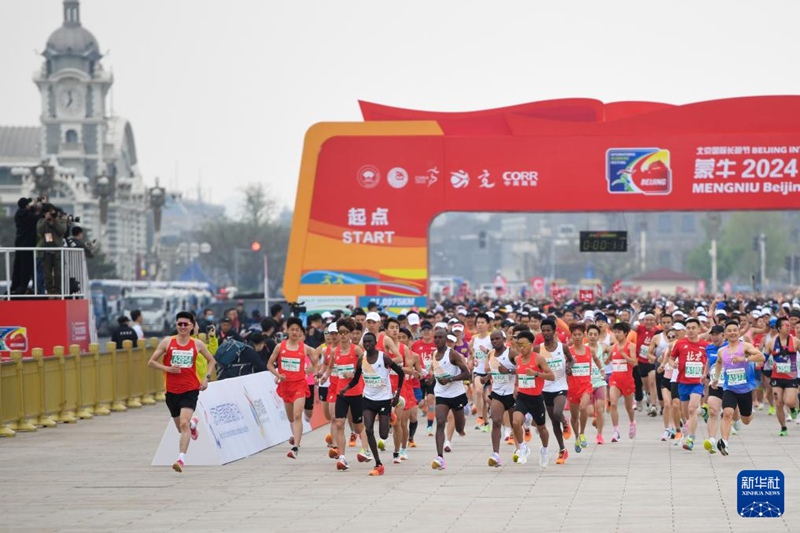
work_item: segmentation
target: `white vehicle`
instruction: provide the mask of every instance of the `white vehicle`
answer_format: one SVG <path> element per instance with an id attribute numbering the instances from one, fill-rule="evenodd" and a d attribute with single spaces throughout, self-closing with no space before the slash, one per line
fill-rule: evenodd
<path id="1" fill-rule="evenodd" d="M 170 291 L 162 291 L 154 290 L 150 291 L 131 292 L 124 297 L 123 304 L 123 313 L 129 317 L 131 311 L 137 309 L 142 312 L 143 320 L 142 328 L 145 335 L 154 336 L 161 336 L 169 334 L 172 329 L 173 316 L 177 311 L 175 298 Z"/>

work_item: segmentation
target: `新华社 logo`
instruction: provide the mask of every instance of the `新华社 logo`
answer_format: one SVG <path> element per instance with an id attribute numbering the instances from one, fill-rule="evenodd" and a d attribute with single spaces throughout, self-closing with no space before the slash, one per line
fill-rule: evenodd
<path id="1" fill-rule="evenodd" d="M 367 189 L 375 188 L 380 183 L 381 175 L 379 170 L 374 165 L 364 165 L 357 171 L 357 182 L 363 187 Z"/>
<path id="2" fill-rule="evenodd" d="M 652 148 L 613 148 L 606 151 L 606 174 L 609 193 L 616 194 L 666 195 L 671 193 L 672 187 L 672 172 L 670 166 L 670 151 L 652 146 Z"/>
<path id="3" fill-rule="evenodd" d="M 747 518 L 777 518 L 783 516 L 785 512 L 785 476 L 780 470 L 742 470 L 737 477 L 737 510 L 740 517 Z"/>

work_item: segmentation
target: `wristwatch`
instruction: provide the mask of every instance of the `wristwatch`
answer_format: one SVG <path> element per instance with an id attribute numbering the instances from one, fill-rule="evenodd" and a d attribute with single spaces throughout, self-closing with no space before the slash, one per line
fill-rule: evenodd
<path id="1" fill-rule="evenodd" d="M 211 378 L 211 374 L 207 374 L 205 377 L 206 380 L 210 380 Z"/>

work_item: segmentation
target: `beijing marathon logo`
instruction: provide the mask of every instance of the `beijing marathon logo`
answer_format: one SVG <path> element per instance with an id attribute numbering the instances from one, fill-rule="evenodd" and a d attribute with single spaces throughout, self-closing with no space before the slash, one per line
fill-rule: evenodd
<path id="1" fill-rule="evenodd" d="M 737 477 L 737 511 L 740 517 L 751 518 L 775 518 L 783 516 L 785 509 L 785 491 L 784 474 L 777 470 L 745 470 L 740 472 Z"/>
<path id="2" fill-rule="evenodd" d="M 652 148 L 616 148 L 608 149 L 606 153 L 606 174 L 609 193 L 619 194 L 669 195 L 672 190 L 672 172 L 670 166 L 670 151 L 652 146 Z"/>

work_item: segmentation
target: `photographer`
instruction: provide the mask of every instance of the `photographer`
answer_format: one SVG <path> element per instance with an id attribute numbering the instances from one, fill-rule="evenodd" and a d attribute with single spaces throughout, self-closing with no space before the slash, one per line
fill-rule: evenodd
<path id="1" fill-rule="evenodd" d="M 37 235 L 37 247 L 45 250 L 39 254 L 42 259 L 42 267 L 47 294 L 56 295 L 61 293 L 61 255 L 57 250 L 64 247 L 64 239 L 67 229 L 67 217 L 54 206 L 46 203 L 41 207 L 44 215 L 37 223 L 36 227 Z"/>
<path id="2" fill-rule="evenodd" d="M 37 223 L 41 216 L 40 212 L 42 196 L 34 201 L 30 198 L 19 198 L 18 203 L 18 209 L 14 216 L 16 231 L 14 247 L 35 248 L 37 241 Z M 33 266 L 34 256 L 33 251 L 15 251 L 12 281 L 10 294 L 23 294 L 27 292 L 29 283 L 32 279 L 34 270 Z"/>
<path id="3" fill-rule="evenodd" d="M 67 247 L 72 248 L 82 248 L 87 258 L 93 258 L 98 248 L 97 241 L 93 240 L 90 242 L 85 242 L 83 230 L 80 226 L 73 226 L 70 231 L 71 233 L 71 237 L 67 238 L 66 243 Z"/>

